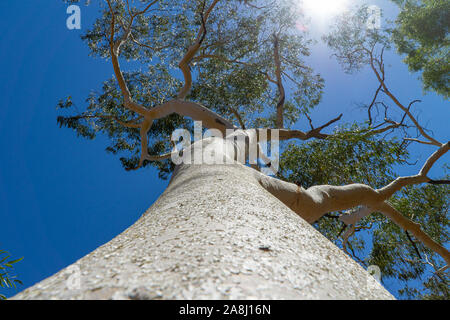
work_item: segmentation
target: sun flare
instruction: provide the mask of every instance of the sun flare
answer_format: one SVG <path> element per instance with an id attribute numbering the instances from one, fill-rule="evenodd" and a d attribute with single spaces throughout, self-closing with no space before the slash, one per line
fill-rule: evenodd
<path id="1" fill-rule="evenodd" d="M 304 13 L 309 16 L 314 17 L 328 18 L 341 13 L 345 11 L 349 4 L 349 0 L 302 0 Z"/>

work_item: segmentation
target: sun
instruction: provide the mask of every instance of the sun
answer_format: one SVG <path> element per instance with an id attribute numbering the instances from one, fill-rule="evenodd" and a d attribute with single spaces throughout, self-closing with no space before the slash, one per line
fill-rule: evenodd
<path id="1" fill-rule="evenodd" d="M 347 9 L 350 0 L 302 0 L 303 4 L 302 7 L 306 16 L 325 18 L 330 18 L 343 12 Z"/>

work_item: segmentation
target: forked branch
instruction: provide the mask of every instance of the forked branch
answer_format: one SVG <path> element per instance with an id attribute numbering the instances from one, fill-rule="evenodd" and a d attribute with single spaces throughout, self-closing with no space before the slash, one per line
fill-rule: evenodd
<path id="1" fill-rule="evenodd" d="M 359 220 L 373 212 L 380 212 L 404 229 L 410 232 L 432 250 L 440 255 L 445 259 L 446 263 L 450 265 L 450 256 L 449 251 L 428 236 L 418 225 L 402 215 L 387 202 L 394 193 L 409 185 L 434 182 L 427 175 L 433 164 L 449 150 L 449 143 L 445 143 L 426 160 L 419 173 L 412 176 L 400 177 L 384 187 L 376 190 L 364 184 L 354 184 L 343 186 L 320 185 L 311 187 L 307 190 L 294 184 L 275 179 L 256 172 L 255 175 L 262 186 L 309 223 L 313 223 L 329 212 L 348 210 L 360 206 L 360 208 L 352 213 L 341 217 L 342 221 L 354 227 Z M 448 183 L 445 179 L 440 183 Z M 346 235 L 350 235 L 351 231 L 347 231 Z"/>
<path id="2" fill-rule="evenodd" d="M 206 35 L 206 24 L 209 16 L 211 12 L 217 4 L 219 0 L 213 0 L 213 1 L 206 11 L 206 12 L 201 11 L 201 26 L 198 32 L 196 39 L 192 45 L 188 49 L 186 53 L 179 63 L 179 67 L 183 74 L 184 78 L 184 85 L 179 92 L 177 98 L 181 100 L 185 99 L 189 92 L 192 86 L 192 77 L 190 69 L 189 64 L 196 54 L 200 48 L 203 41 Z"/>
<path id="3" fill-rule="evenodd" d="M 129 90 L 121 70 L 120 65 L 118 59 L 120 48 L 128 39 L 131 33 L 132 24 L 134 20 L 137 15 L 144 14 L 151 6 L 155 4 L 159 0 L 155 0 L 149 3 L 145 9 L 136 13 L 131 16 L 130 21 L 127 27 L 124 31 L 124 34 L 119 39 L 115 40 L 115 34 L 116 16 L 110 0 L 106 0 L 108 4 L 111 16 L 111 26 L 109 43 L 110 49 L 111 60 L 113 65 L 114 72 L 123 96 L 124 102 L 124 106 L 130 110 L 133 111 L 142 116 L 146 115 L 148 110 L 141 105 L 134 102 L 132 98 Z"/>
<path id="4" fill-rule="evenodd" d="M 383 58 L 384 47 L 381 53 L 380 59 L 375 58 L 373 53 L 374 47 L 370 50 L 365 48 L 364 50 L 368 53 L 369 57 L 370 66 L 375 75 L 384 93 L 408 116 L 422 136 L 429 141 L 429 144 L 440 146 L 443 144 L 441 143 L 426 133 L 422 126 L 418 123 L 417 119 L 413 116 L 410 110 L 411 105 L 414 101 L 407 107 L 404 106 L 389 89 L 386 84 L 385 79 L 385 74 Z"/>

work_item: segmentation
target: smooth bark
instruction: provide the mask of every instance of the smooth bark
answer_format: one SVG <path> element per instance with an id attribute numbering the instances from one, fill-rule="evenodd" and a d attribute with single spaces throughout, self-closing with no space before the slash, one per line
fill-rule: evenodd
<path id="1" fill-rule="evenodd" d="M 254 170 L 240 164 L 225 165 L 182 165 L 177 167 L 169 186 L 160 197 L 136 223 L 112 240 L 63 270 L 16 295 L 13 299 L 393 299 L 391 295 L 368 274 L 364 269 L 265 189 L 258 180 Z M 80 289 L 71 289 L 68 285 L 74 269 L 80 271 Z"/>

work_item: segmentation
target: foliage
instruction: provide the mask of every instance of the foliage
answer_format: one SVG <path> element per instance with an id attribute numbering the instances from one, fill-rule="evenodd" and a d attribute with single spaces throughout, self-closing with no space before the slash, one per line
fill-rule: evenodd
<path id="1" fill-rule="evenodd" d="M 23 259 L 23 257 L 18 259 L 10 260 L 11 257 L 10 254 L 3 250 L 0 250 L 0 288 L 12 288 L 16 289 L 16 284 L 22 285 L 22 282 L 12 273 L 14 265 L 15 264 Z M 6 299 L 6 297 L 0 294 L 0 299 Z"/>
<path id="2" fill-rule="evenodd" d="M 405 163 L 409 156 L 406 146 L 395 139 L 379 140 L 367 134 L 367 128 L 353 126 L 337 128 L 336 134 L 325 140 L 315 140 L 299 145 L 294 143 L 287 146 L 281 158 L 279 178 L 298 184 L 306 188 L 322 184 L 335 185 L 344 185 L 354 183 L 364 183 L 376 188 L 384 186 L 397 176 L 393 168 Z M 405 284 L 399 291 L 400 295 L 408 298 L 439 299 L 450 299 L 448 288 L 448 273 L 443 272 L 436 274 L 435 266 L 445 264 L 439 256 L 427 248 L 381 214 L 376 214 L 359 221 L 356 235 L 348 241 L 348 245 L 354 258 L 364 266 L 375 265 L 379 266 L 384 280 L 394 279 Z M 448 202 L 449 190 L 446 186 L 429 185 L 409 187 L 394 199 L 393 203 L 395 207 L 409 218 L 421 224 L 427 233 L 442 244 L 448 244 L 449 236 Z M 342 233 L 344 224 L 336 218 L 344 212 L 331 212 L 318 221 L 314 225 L 318 230 L 340 247 L 342 243 L 339 237 Z"/>
<path id="3" fill-rule="evenodd" d="M 293 92 L 286 100 L 285 116 L 287 127 L 297 122 L 301 114 L 307 113 L 320 102 L 324 80 L 303 62 L 303 57 L 308 56 L 310 41 L 302 31 L 292 32 L 299 17 L 291 0 L 282 0 L 281 5 L 264 10 L 251 10 L 241 1 L 220 1 L 208 20 L 207 33 L 201 54 L 215 57 L 192 62 L 190 66 L 195 79 L 189 99 L 201 103 L 237 123 L 233 110 L 237 111 L 249 126 L 256 125 L 272 126 L 275 112 L 274 103 L 277 97 L 276 86 L 264 76 L 273 69 L 273 34 L 277 32 L 283 59 L 283 72 L 294 81 L 288 80 L 287 88 Z M 131 60 L 146 66 L 145 70 L 124 71 L 125 79 L 136 102 L 151 108 L 174 97 L 181 86 L 179 78 L 178 63 L 197 32 L 201 22 L 200 11 L 204 1 L 186 1 L 160 0 L 158 7 L 147 15 L 138 17 L 132 32 L 133 39 L 140 44 L 130 41 L 123 45 L 120 54 L 121 59 Z M 120 159 L 125 168 L 135 167 L 138 160 L 140 141 L 138 130 L 121 126 L 111 118 L 99 118 L 95 116 L 112 116 L 124 121 L 131 118 L 132 114 L 122 106 L 122 97 L 115 78 L 104 81 L 101 91 L 91 93 L 87 100 L 88 106 L 86 111 L 76 116 L 70 116 L 70 110 L 76 111 L 72 102 L 62 100 L 58 105 L 67 115 L 58 117 L 59 125 L 74 129 L 80 137 L 92 139 L 99 133 L 106 133 L 112 143 L 105 149 L 115 154 L 124 154 Z M 90 54 L 95 57 L 109 58 L 109 39 L 111 15 L 104 3 L 102 14 L 82 38 L 90 48 Z M 189 121 L 175 116 L 156 122 L 149 133 L 149 154 L 163 153 L 171 148 L 168 138 L 175 127 L 189 127 Z M 125 1 L 113 1 L 115 11 L 122 19 L 115 24 L 119 34 L 127 15 Z M 160 176 L 166 178 L 171 169 L 170 163 L 150 162 L 146 160 L 145 165 L 157 166 L 161 171 Z M 162 49 L 153 50 L 146 46 Z"/>
<path id="4" fill-rule="evenodd" d="M 302 18 L 294 0 L 275 1 L 265 6 L 258 6 L 259 1 L 220 0 L 208 20 L 205 37 L 200 50 L 189 65 L 194 79 L 188 99 L 203 104 L 239 126 L 243 123 L 248 127 L 276 127 L 276 106 L 281 94 L 272 78 L 277 67 L 274 61 L 274 38 L 278 39 L 281 59 L 281 75 L 287 94 L 284 103 L 284 128 L 291 128 L 303 117 L 309 118 L 310 113 L 320 102 L 325 81 L 305 63 L 313 41 L 296 27 Z M 391 101 L 378 99 L 379 88 L 371 104 L 367 106 L 370 121 L 343 125 L 325 139 L 284 144 L 278 177 L 305 187 L 324 184 L 339 185 L 363 183 L 379 189 L 397 177 L 395 169 L 409 162 L 408 144 L 402 138 L 410 133 L 411 122 L 402 113 L 400 121 L 391 120 Z M 131 35 L 131 41 L 125 42 L 120 51 L 120 63 L 130 61 L 141 68 L 122 72 L 134 100 L 149 109 L 175 97 L 182 85 L 178 64 L 195 37 L 202 23 L 203 0 L 162 0 L 147 15 L 137 16 Z M 438 13 L 431 1 L 423 1 L 427 6 L 414 9 L 417 1 L 409 1 L 400 15 L 394 28 L 386 30 L 368 30 L 365 26 L 368 12 L 364 6 L 355 12 L 345 13 L 325 40 L 346 72 L 357 72 L 368 66 L 380 72 L 384 80 L 383 52 L 391 47 L 393 41 L 400 51 L 408 54 L 406 61 L 414 71 L 423 70 L 424 85 L 448 96 L 448 78 L 439 73 L 446 68 L 435 68 L 434 59 L 441 56 L 448 39 L 443 36 L 441 19 L 431 35 L 412 26 L 419 25 L 419 15 L 430 17 Z M 348 245 L 354 258 L 363 265 L 375 264 L 379 266 L 385 279 L 393 278 L 405 283 L 399 294 L 410 298 L 448 298 L 448 276 L 433 269 L 442 264 L 442 260 L 381 214 L 373 214 L 359 221 L 355 236 L 350 239 Z M 88 106 L 80 113 L 70 97 L 59 102 L 58 108 L 67 115 L 58 117 L 58 124 L 72 129 L 81 137 L 93 140 L 99 132 L 108 136 L 110 143 L 105 150 L 119 156 L 124 168 L 135 168 L 139 160 L 140 142 L 139 129 L 121 126 L 117 121 L 139 121 L 133 113 L 123 106 L 124 101 L 116 79 L 106 79 L 99 91 L 93 91 L 86 100 Z M 448 241 L 448 189 L 444 186 L 407 187 L 392 200 L 392 204 L 401 212 L 422 225 L 433 238 L 445 245 Z M 154 122 L 148 134 L 149 154 L 161 154 L 171 149 L 169 138 L 174 129 L 181 127 L 193 130 L 191 121 L 175 115 Z M 109 42 L 111 13 L 103 2 L 101 14 L 92 27 L 81 38 L 88 46 L 93 57 L 110 59 Z M 342 223 L 337 219 L 343 212 L 328 213 L 313 226 L 337 244 L 341 246 Z M 128 17 L 127 1 L 111 1 L 117 19 L 114 28 L 116 38 L 121 36 Z M 395 133 L 383 137 L 375 131 L 381 128 L 371 114 L 372 108 L 384 108 L 385 124 L 398 124 L 385 133 Z M 161 178 L 167 178 L 173 169 L 173 164 L 168 160 L 161 162 L 145 161 L 144 166 L 157 166 Z M 151 1 L 129 1 L 143 5 Z M 439 6 L 446 1 L 433 1 Z"/>
<path id="5" fill-rule="evenodd" d="M 403 282 L 405 287 L 399 290 L 400 295 L 410 298 L 435 299 L 449 299 L 449 279 L 449 272 L 439 272 L 437 266 L 445 264 L 440 257 L 417 241 L 413 240 L 405 231 L 390 223 L 379 224 L 379 229 L 373 231 L 372 248 L 369 263 L 378 265 L 385 276 Z M 450 223 L 448 216 L 450 190 L 445 186 L 429 185 L 425 186 L 415 186 L 404 189 L 400 195 L 393 200 L 394 206 L 409 218 L 419 223 L 428 234 L 441 244 L 449 244 L 449 231 Z M 414 241 L 414 247 L 410 244 Z"/>
<path id="6" fill-rule="evenodd" d="M 399 53 L 406 55 L 404 61 L 412 72 L 421 72 L 422 79 L 425 90 L 432 90 L 446 98 L 450 96 L 450 80 L 449 76 L 450 70 L 450 61 L 449 50 L 450 40 L 449 36 L 450 20 L 450 2 L 447 0 L 392 0 L 400 6 L 401 10 L 396 20 L 396 24 L 392 31 L 393 39 Z"/>
<path id="7" fill-rule="evenodd" d="M 364 127 L 354 124 L 350 126 L 342 126 L 335 130 L 335 134 L 324 140 L 312 140 L 306 143 L 288 145 L 281 158 L 279 176 L 282 178 L 307 188 L 318 184 L 342 185 L 354 183 L 360 183 L 367 184 L 375 188 L 384 186 L 394 179 L 393 165 L 403 164 L 408 154 L 405 145 L 396 139 L 384 140 L 377 139 Z"/>
<path id="8" fill-rule="evenodd" d="M 349 245 L 354 257 L 364 265 L 374 264 L 379 266 L 385 279 L 391 278 L 404 283 L 404 287 L 398 293 L 407 298 L 448 298 L 448 275 L 442 272 L 436 273 L 437 267 L 445 264 L 436 254 L 420 244 L 404 231 L 378 213 L 363 219 L 358 226 L 359 230 L 366 230 L 370 228 L 370 234 L 365 233 L 350 240 Z M 379 81 L 388 82 L 383 59 L 383 52 L 391 47 L 392 28 L 380 29 L 366 29 L 364 23 L 368 12 L 364 6 L 354 12 L 347 12 L 339 19 L 334 28 L 324 39 L 334 51 L 338 61 L 346 72 L 353 73 L 367 66 L 380 76 Z M 414 221 L 420 223 L 428 234 L 441 244 L 448 244 L 448 186 L 416 186 L 404 189 L 391 201 L 395 208 Z M 392 161 L 395 154 L 398 146 L 393 149 L 387 148 L 379 154 L 379 158 L 374 158 L 367 161 L 358 160 L 356 165 L 352 163 L 352 169 L 341 167 L 335 174 L 341 174 L 344 182 L 349 171 L 360 170 L 356 177 L 352 177 L 353 181 L 366 183 L 374 187 L 379 187 L 377 179 L 393 180 L 396 175 L 393 169 L 408 162 L 408 154 L 402 154 L 403 160 Z M 392 111 L 391 105 L 396 106 L 399 102 L 392 98 L 393 94 L 380 84 L 371 104 L 365 106 L 368 111 L 370 122 L 372 122 L 371 109 L 380 107 L 384 108 L 384 117 L 389 118 L 388 112 Z M 317 223 L 319 229 L 331 239 L 336 239 L 341 230 L 335 219 L 323 219 Z M 413 128 L 417 128 L 417 123 L 413 126 L 407 123 L 411 120 L 405 114 L 401 120 L 408 119 L 402 124 L 405 136 Z M 354 153 L 364 155 L 372 153 L 373 144 L 367 144 L 369 149 Z M 327 180 L 320 182 L 333 184 L 340 183 L 327 174 Z M 339 156 L 331 151 L 331 157 L 319 160 L 326 162 Z M 359 259 L 357 255 L 365 255 L 366 259 Z M 366 180 L 373 174 L 372 182 Z M 337 163 L 329 163 L 332 169 Z M 411 109 L 412 101 L 406 109 Z M 379 163 L 378 159 L 388 160 Z M 349 150 L 341 149 L 344 154 Z M 387 182 L 380 181 L 382 186 Z M 387 139 L 383 143 L 390 143 Z"/>

